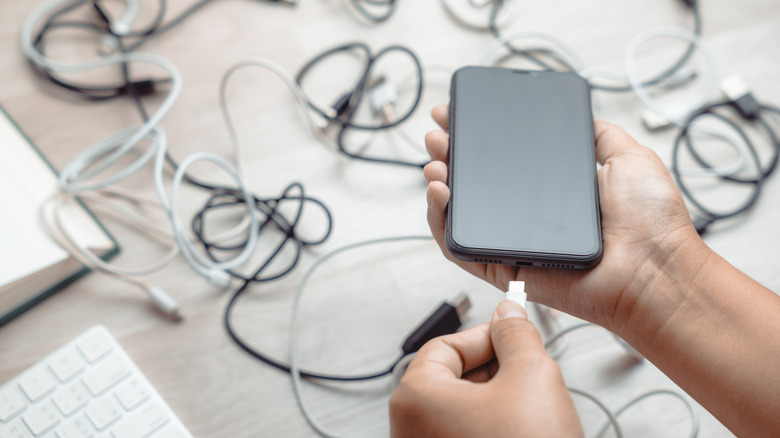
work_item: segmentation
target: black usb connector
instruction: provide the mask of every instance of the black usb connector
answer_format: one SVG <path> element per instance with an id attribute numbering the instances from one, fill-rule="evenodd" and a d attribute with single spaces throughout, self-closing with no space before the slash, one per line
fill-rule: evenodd
<path id="1" fill-rule="evenodd" d="M 403 344 L 402 348 L 404 355 L 408 355 L 417 351 L 428 341 L 437 337 L 454 333 L 459 329 L 465 316 L 471 305 L 469 298 L 465 293 L 461 293 L 452 303 L 444 302 L 432 313 L 408 336 Z"/>
<path id="2" fill-rule="evenodd" d="M 743 117 L 749 120 L 754 120 L 758 117 L 761 110 L 761 106 L 749 89 L 747 85 L 740 77 L 733 76 L 721 81 L 720 85 L 721 89 L 731 103 Z"/>

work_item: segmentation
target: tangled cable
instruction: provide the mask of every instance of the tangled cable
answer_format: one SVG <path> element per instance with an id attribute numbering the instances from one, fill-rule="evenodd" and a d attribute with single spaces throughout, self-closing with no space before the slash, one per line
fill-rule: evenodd
<path id="1" fill-rule="evenodd" d="M 780 108 L 755 102 L 751 94 L 746 94 L 754 104 L 744 105 L 739 100 L 723 102 L 707 105 L 690 115 L 676 136 L 673 146 L 671 171 L 682 193 L 697 211 L 694 215 L 694 224 L 700 234 L 704 233 L 710 225 L 717 221 L 732 218 L 748 211 L 754 207 L 761 193 L 764 182 L 775 172 L 780 156 L 780 140 L 775 130 L 765 117 L 763 113 L 773 113 L 780 116 Z M 684 178 L 686 174 L 680 166 L 680 153 L 683 143 L 688 153 L 703 170 L 710 171 L 716 168 L 693 144 L 691 132 L 695 130 L 695 122 L 707 117 L 712 118 L 722 123 L 737 134 L 742 144 L 746 147 L 753 169 L 754 174 L 750 176 L 738 176 L 737 172 L 727 173 L 713 173 L 705 176 L 713 177 L 722 183 L 737 186 L 746 186 L 750 188 L 750 193 L 745 201 L 732 209 L 718 211 L 707 206 L 696 197 Z M 755 145 L 742 127 L 720 111 L 730 109 L 738 113 L 743 121 L 759 127 L 765 132 L 771 144 L 772 154 L 767 164 L 762 164 Z"/>
<path id="2" fill-rule="evenodd" d="M 371 131 L 375 132 L 388 130 L 398 127 L 412 116 L 418 107 L 422 96 L 424 85 L 423 69 L 418 56 L 410 49 L 401 45 L 388 46 L 375 53 L 364 43 L 356 42 L 338 46 L 327 50 L 316 56 L 303 65 L 296 75 L 295 81 L 301 88 L 305 79 L 317 65 L 335 55 L 343 53 L 358 52 L 363 58 L 363 64 L 357 82 L 340 96 L 331 108 L 323 108 L 309 101 L 310 108 L 331 125 L 336 125 L 337 131 L 335 143 L 338 151 L 350 158 L 375 163 L 388 164 L 416 168 L 423 168 L 427 162 L 416 162 L 371 156 L 350 150 L 345 144 L 346 137 L 349 130 Z M 375 77 L 374 70 L 379 60 L 392 53 L 399 53 L 408 57 L 412 62 L 417 80 L 413 102 L 409 108 L 399 116 L 385 112 L 383 123 L 375 124 L 362 124 L 354 121 L 358 110 L 370 96 L 370 92 L 386 84 L 384 77 Z M 382 112 L 384 108 L 392 108 L 395 103 L 394 91 L 389 91 L 388 95 L 371 102 L 372 110 L 376 113 Z"/>
<path id="3" fill-rule="evenodd" d="M 160 288 L 132 278 L 149 274 L 164 267 L 179 253 L 194 270 L 215 284 L 226 288 L 233 277 L 244 279 L 236 270 L 247 263 L 254 254 L 261 232 L 274 227 L 285 235 L 284 243 L 294 241 L 297 246 L 319 244 L 330 234 L 331 214 L 321 201 L 307 197 L 299 183 L 292 183 L 280 197 L 264 198 L 253 194 L 245 184 L 240 165 L 240 150 L 224 97 L 225 87 L 232 70 L 227 73 L 220 89 L 221 107 L 239 166 L 235 168 L 218 155 L 200 152 L 188 156 L 179 164 L 167 153 L 167 136 L 159 124 L 181 93 L 181 76 L 173 64 L 155 55 L 129 51 L 144 43 L 149 37 L 165 32 L 211 0 L 202 0 L 165 25 L 161 25 L 166 3 L 161 1 L 157 17 L 148 29 L 132 32 L 126 25 L 117 25 L 93 2 L 105 24 L 101 25 L 56 19 L 87 1 L 52 0 L 37 8 L 25 21 L 21 32 L 22 50 L 41 76 L 79 97 L 91 100 L 103 100 L 130 94 L 144 123 L 125 128 L 83 150 L 62 169 L 59 178 L 61 194 L 50 199 L 43 207 L 46 227 L 54 239 L 86 265 L 145 290 L 159 308 L 169 315 L 178 316 L 178 304 Z M 119 267 L 101 260 L 69 236 L 61 218 L 61 205 L 71 199 L 96 203 L 118 214 L 123 221 L 170 245 L 170 250 L 159 261 L 133 268 Z M 43 51 L 46 31 L 65 27 L 88 29 L 117 42 L 117 51 L 85 62 L 60 62 L 47 57 Z M 147 92 L 156 82 L 151 79 L 133 80 L 128 67 L 133 63 L 145 63 L 157 66 L 167 72 L 170 90 L 158 108 L 149 115 L 141 101 L 140 83 L 147 84 Z M 188 235 L 177 207 L 180 188 L 185 181 L 213 193 L 202 209 L 194 218 L 192 226 L 193 236 Z M 58 77 L 57 73 L 76 73 L 113 65 L 121 65 L 124 84 L 98 87 L 66 82 Z M 295 231 L 305 203 L 312 203 L 326 212 L 327 234 L 320 240 L 303 240 Z M 156 201 L 142 200 L 115 185 L 137 172 L 152 161 Z M 209 212 L 228 209 L 231 205 L 243 208 L 246 212 L 237 227 L 217 235 L 207 235 L 205 224 Z M 214 164 L 230 176 L 234 185 L 226 186 L 199 181 L 186 173 L 192 165 L 204 161 Z M 167 218 L 171 231 L 161 230 L 138 215 L 117 204 L 117 200 L 140 206 L 158 208 Z M 292 220 L 283 215 L 278 206 L 296 200 L 300 203 L 297 216 Z M 175 170 L 169 189 L 165 187 L 165 163 Z M 299 260 L 297 254 L 285 270 L 273 277 L 278 278 L 291 270 Z M 283 71 L 273 63 L 260 61 L 261 65 L 275 72 Z M 128 47 L 122 42 L 122 38 L 134 36 L 140 38 Z M 267 266 L 281 251 L 280 246 L 261 265 Z M 121 20 L 135 17 L 128 1 L 128 11 Z M 215 251 L 231 255 L 226 258 L 217 257 Z M 37 35 L 33 30 L 38 23 L 43 23 Z M 134 155 L 128 165 L 118 164 Z M 123 29 L 123 35 L 117 35 L 116 28 Z M 293 85 L 292 78 L 283 78 Z"/>

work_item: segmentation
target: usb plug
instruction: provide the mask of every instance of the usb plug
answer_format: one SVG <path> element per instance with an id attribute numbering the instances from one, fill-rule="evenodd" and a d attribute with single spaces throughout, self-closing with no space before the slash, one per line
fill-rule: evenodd
<path id="1" fill-rule="evenodd" d="M 388 82 L 384 76 L 381 76 L 372 82 L 369 88 L 369 102 L 372 109 L 376 114 L 381 114 L 385 122 L 391 123 L 395 120 L 394 107 L 398 96 L 395 88 L 392 83 Z"/>
<path id="2" fill-rule="evenodd" d="M 432 313 L 408 336 L 403 344 L 402 349 L 404 355 L 408 355 L 417 351 L 428 341 L 437 337 L 454 333 L 459 329 L 466 314 L 471 307 L 470 301 L 468 297 L 465 293 L 461 293 L 451 303 L 444 302 Z"/>
<path id="3" fill-rule="evenodd" d="M 721 81 L 720 86 L 723 92 L 732 104 L 742 116 L 749 120 L 753 120 L 757 118 L 761 109 L 760 105 L 750 91 L 746 83 L 739 77 L 733 76 Z"/>

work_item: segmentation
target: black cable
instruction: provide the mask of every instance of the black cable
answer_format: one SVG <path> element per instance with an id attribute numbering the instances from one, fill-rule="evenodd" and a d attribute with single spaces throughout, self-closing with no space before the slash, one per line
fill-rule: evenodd
<path id="1" fill-rule="evenodd" d="M 348 96 L 352 111 L 348 111 L 347 114 L 334 114 L 311 103 L 312 109 L 330 122 L 353 129 L 371 131 L 390 129 L 403 123 L 412 115 L 419 105 L 423 92 L 424 82 L 422 65 L 415 53 L 405 46 L 396 45 L 387 47 L 372 55 L 370 48 L 364 43 L 356 42 L 346 44 L 327 50 L 308 61 L 298 72 L 295 79 L 298 84 L 303 88 L 303 81 L 310 71 L 317 65 L 324 60 L 339 53 L 357 50 L 364 52 L 366 56 L 366 61 L 359 79 L 352 89 L 344 93 L 344 96 Z M 366 125 L 354 123 L 351 120 L 357 107 L 363 99 L 374 67 L 380 58 L 392 52 L 400 52 L 409 56 L 413 63 L 419 79 L 415 93 L 415 98 L 411 107 L 396 120 L 390 123 L 375 125 Z"/>
<path id="2" fill-rule="evenodd" d="M 657 85 L 669 78 L 682 68 L 691 58 L 696 48 L 695 43 L 690 42 L 684 53 L 669 67 L 654 77 L 646 80 L 641 83 L 642 88 Z M 694 0 L 681 0 L 691 11 L 694 21 L 693 32 L 697 37 L 701 36 L 701 17 L 699 9 L 698 1 Z M 595 84 L 591 84 L 591 88 L 598 90 L 610 92 L 630 92 L 633 90 L 631 86 L 611 86 Z"/>
<path id="3" fill-rule="evenodd" d="M 672 166 L 671 171 L 681 192 L 702 215 L 694 220 L 697 230 L 701 235 L 705 232 L 708 226 L 717 221 L 734 217 L 744 213 L 754 207 L 758 200 L 762 190 L 763 184 L 774 172 L 780 159 L 780 141 L 775 131 L 760 113 L 763 112 L 773 112 L 780 115 L 780 108 L 767 105 L 757 105 L 758 111 L 753 121 L 746 119 L 735 107 L 735 102 L 727 101 L 709 105 L 700 109 L 691 115 L 683 126 L 674 141 L 672 153 Z M 713 169 L 714 167 L 694 146 L 690 134 L 691 127 L 695 121 L 706 116 L 715 118 L 724 123 L 736 132 L 747 148 L 757 173 L 755 177 L 738 177 L 730 175 L 714 176 L 724 182 L 749 186 L 752 190 L 747 199 L 740 205 L 730 210 L 724 211 L 716 211 L 706 206 L 696 198 L 685 182 L 679 167 L 679 153 L 683 140 L 688 151 L 696 162 L 704 169 Z M 715 111 L 728 108 L 734 110 L 746 122 L 756 124 L 765 131 L 773 147 L 773 153 L 767 165 L 763 167 L 755 146 L 743 128 L 729 118 Z"/>
<path id="4" fill-rule="evenodd" d="M 230 272 L 232 276 L 243 279 L 242 285 L 233 292 L 223 314 L 223 322 L 228 335 L 240 348 L 253 357 L 279 370 L 289 373 L 290 367 L 260 352 L 251 346 L 238 335 L 232 324 L 232 312 L 238 300 L 252 283 L 272 281 L 290 272 L 298 262 L 301 251 L 304 246 L 317 245 L 324 242 L 330 235 L 332 230 L 332 218 L 330 212 L 320 201 L 305 196 L 302 185 L 298 183 L 292 183 L 284 191 L 281 197 L 270 199 L 255 199 L 259 211 L 267 216 L 260 226 L 260 232 L 270 225 L 274 225 L 285 233 L 285 238 L 266 259 L 261 262 L 259 266 L 251 276 L 242 276 L 235 272 Z M 202 242 L 209 256 L 216 261 L 214 250 L 237 250 L 243 248 L 246 242 L 228 246 L 209 242 L 205 236 L 204 229 L 207 213 L 222 208 L 241 205 L 245 202 L 242 197 L 226 194 L 214 194 L 193 219 L 192 227 L 197 239 Z M 328 228 L 321 238 L 313 240 L 302 239 L 295 230 L 301 217 L 305 201 L 310 201 L 320 206 L 327 215 Z M 354 376 L 344 376 L 325 374 L 301 370 L 301 377 L 335 381 L 362 381 L 376 379 L 392 373 L 396 366 L 404 356 L 402 355 L 386 369 L 378 372 Z M 261 275 L 289 242 L 294 242 L 296 250 L 295 256 L 286 269 L 279 273 L 263 277 Z M 282 203 L 288 200 L 299 200 L 298 208 L 292 221 L 285 218 L 278 210 Z M 298 189 L 300 193 L 292 196 L 288 194 L 294 189 Z"/>
<path id="5" fill-rule="evenodd" d="M 96 1 L 82 0 L 77 0 L 72 3 L 64 6 L 49 15 L 41 28 L 33 39 L 33 45 L 40 53 L 45 55 L 45 40 L 48 33 L 53 30 L 60 28 L 77 28 L 92 31 L 102 35 L 114 37 L 118 45 L 122 45 L 122 38 L 114 34 L 110 29 L 108 17 Z M 137 92 L 143 95 L 152 94 L 155 90 L 155 85 L 169 82 L 171 78 L 158 79 L 146 78 L 128 81 L 121 85 L 113 85 L 91 86 L 68 81 L 60 78 L 52 71 L 31 61 L 34 72 L 54 85 L 84 99 L 92 101 L 110 100 L 127 94 L 130 86 L 134 86 Z M 102 22 L 102 25 L 92 23 L 76 21 L 54 21 L 63 15 L 87 3 L 92 3 Z M 130 35 L 149 35 L 159 27 L 166 9 L 166 0 L 160 0 L 158 12 L 153 21 L 146 29 L 134 32 Z"/>
<path id="6" fill-rule="evenodd" d="M 333 106 L 331 112 L 310 102 L 310 107 L 330 123 L 338 126 L 338 132 L 336 138 L 336 144 L 340 152 L 351 158 L 369 162 L 396 165 L 415 168 L 423 168 L 428 162 L 413 162 L 384 158 L 372 157 L 352 152 L 345 146 L 345 139 L 347 132 L 351 129 L 367 131 L 377 131 L 391 129 L 403 123 L 411 117 L 421 102 L 424 85 L 424 78 L 422 66 L 416 54 L 407 47 L 398 45 L 386 47 L 374 54 L 365 43 L 354 42 L 335 47 L 319 54 L 304 64 L 297 74 L 296 81 L 303 89 L 303 81 L 313 69 L 323 61 L 337 54 L 349 52 L 359 52 L 364 57 L 363 68 L 355 85 L 343 94 Z M 357 123 L 353 121 L 359 107 L 365 100 L 370 82 L 377 62 L 383 57 L 395 52 L 399 52 L 409 57 L 413 62 L 418 80 L 412 105 L 398 118 L 388 123 L 371 125 Z"/>
<path id="7" fill-rule="evenodd" d="M 288 373 L 290 372 L 289 366 L 278 361 L 265 354 L 258 351 L 241 338 L 236 332 L 232 324 L 232 313 L 235 303 L 251 282 L 246 282 L 244 285 L 233 293 L 223 315 L 223 322 L 226 330 L 231 339 L 244 351 L 253 357 L 281 371 Z M 392 373 L 398 363 L 402 360 L 404 356 L 400 356 L 387 368 L 381 371 L 363 375 L 349 376 L 333 375 L 301 370 L 300 373 L 301 377 L 343 382 L 372 380 L 386 376 Z"/>
<path id="8" fill-rule="evenodd" d="M 215 0 L 200 0 L 189 7 L 166 23 L 162 24 L 167 8 L 167 0 L 160 0 L 157 13 L 151 24 L 142 30 L 133 31 L 125 35 L 116 35 L 110 28 L 107 15 L 97 0 L 75 0 L 74 2 L 55 11 L 48 17 L 34 39 L 34 46 L 43 54 L 43 43 L 47 33 L 56 28 L 73 27 L 96 31 L 114 37 L 119 45 L 125 45 L 124 39 L 136 39 L 131 43 L 126 45 L 124 52 L 132 52 L 153 39 L 176 27 L 199 10 Z M 35 72 L 44 79 L 78 97 L 90 100 L 108 100 L 122 96 L 128 93 L 128 83 L 121 85 L 90 86 L 66 81 L 54 75 L 52 71 L 32 63 Z M 103 26 L 85 22 L 71 21 L 57 23 L 54 20 L 78 7 L 90 2 L 103 23 Z M 168 83 L 170 78 L 158 79 L 143 78 L 131 81 L 141 95 L 153 94 L 156 84 Z M 279 0 L 266 0 L 270 2 L 285 3 Z"/>
<path id="9" fill-rule="evenodd" d="M 503 44 L 511 54 L 521 57 L 531 62 L 544 70 L 557 70 L 552 66 L 536 56 L 539 54 L 544 54 L 551 57 L 566 67 L 570 71 L 576 71 L 576 69 L 567 62 L 551 52 L 547 51 L 530 50 L 518 48 L 508 41 Z M 514 0 L 493 0 L 493 5 L 490 11 L 489 22 L 489 29 L 494 38 L 499 39 L 501 36 L 498 26 L 498 14 L 507 1 L 516 1 Z"/>
<path id="10" fill-rule="evenodd" d="M 368 20 L 375 23 L 381 23 L 388 20 L 393 14 L 396 8 L 396 0 L 349 0 L 355 10 Z M 385 12 L 378 14 L 374 13 L 364 7 L 363 4 L 370 5 L 376 7 L 386 7 Z"/>
<path id="11" fill-rule="evenodd" d="M 259 224 L 259 233 L 272 224 L 286 236 L 273 252 L 265 259 L 251 276 L 245 276 L 235 271 L 227 271 L 230 275 L 245 282 L 250 281 L 262 282 L 269 281 L 282 277 L 291 271 L 297 263 L 303 247 L 319 245 L 328 238 L 332 230 L 332 217 L 328 208 L 319 200 L 305 195 L 303 186 L 299 183 L 293 182 L 285 189 L 280 197 L 263 199 L 254 196 L 254 201 L 258 212 L 266 217 Z M 213 261 L 218 262 L 215 251 L 236 251 L 244 248 L 246 241 L 230 245 L 220 244 L 209 240 L 205 234 L 205 228 L 207 214 L 222 209 L 244 205 L 244 198 L 237 194 L 216 193 L 209 198 L 201 209 L 197 212 L 192 221 L 192 229 L 195 236 L 202 245 L 207 254 Z M 318 239 L 306 239 L 299 235 L 296 230 L 302 216 L 304 207 L 307 202 L 312 203 L 324 212 L 327 220 L 327 228 L 323 236 Z M 294 258 L 282 272 L 264 277 L 259 276 L 289 242 L 294 242 L 296 252 Z M 297 202 L 297 208 L 292 220 L 287 219 L 278 209 L 285 203 L 291 201 Z M 298 194 L 291 194 L 294 190 L 298 190 Z"/>
<path id="12" fill-rule="evenodd" d="M 539 55 L 547 56 L 564 66 L 569 71 L 576 71 L 575 67 L 550 50 L 531 50 L 518 48 L 508 41 L 503 44 L 511 54 L 521 57 L 535 64 L 544 70 L 558 70 L 550 64 L 541 59 Z M 654 77 L 644 81 L 641 85 L 647 87 L 657 85 L 670 77 L 682 68 L 691 58 L 696 48 L 695 44 L 690 42 L 684 53 L 669 67 Z M 490 12 L 489 29 L 492 35 L 497 39 L 501 37 L 497 22 L 499 13 L 505 2 L 510 0 L 492 0 L 493 4 Z M 691 10 L 694 21 L 693 31 L 698 37 L 701 33 L 701 19 L 697 0 L 680 0 Z M 633 90 L 630 86 L 612 86 L 596 84 L 591 84 L 592 89 L 610 92 L 629 92 Z"/>

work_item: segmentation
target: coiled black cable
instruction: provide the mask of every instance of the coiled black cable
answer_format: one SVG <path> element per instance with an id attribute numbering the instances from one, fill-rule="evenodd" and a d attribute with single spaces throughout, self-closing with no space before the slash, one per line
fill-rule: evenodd
<path id="1" fill-rule="evenodd" d="M 334 106 L 333 110 L 329 111 L 310 102 L 311 108 L 330 123 L 338 126 L 338 132 L 336 136 L 336 143 L 339 151 L 350 158 L 370 162 L 417 168 L 423 168 L 428 162 L 416 162 L 367 156 L 363 154 L 350 151 L 345 144 L 346 135 L 350 129 L 366 131 L 378 131 L 391 129 L 396 127 L 408 120 L 416 110 L 420 103 L 424 87 L 424 77 L 423 70 L 420 60 L 412 50 L 404 46 L 396 45 L 383 48 L 374 54 L 365 43 L 355 42 L 341 45 L 327 50 L 308 61 L 299 71 L 296 76 L 296 81 L 303 89 L 303 83 L 308 74 L 323 61 L 337 54 L 358 51 L 364 58 L 362 69 L 358 80 L 352 88 L 345 92 Z M 359 107 L 365 100 L 376 63 L 383 57 L 395 52 L 404 54 L 412 60 L 418 80 L 412 105 L 399 117 L 392 121 L 382 124 L 361 124 L 353 121 Z"/>
<path id="2" fill-rule="evenodd" d="M 764 182 L 775 172 L 780 156 L 780 141 L 776 132 L 761 113 L 766 112 L 780 113 L 780 108 L 768 105 L 760 105 L 754 121 L 748 121 L 760 127 L 765 132 L 771 143 L 773 150 L 772 155 L 767 165 L 762 165 L 756 147 L 743 128 L 731 119 L 716 111 L 718 110 L 733 108 L 734 102 L 719 102 L 702 108 L 691 115 L 675 138 L 672 153 L 672 164 L 671 171 L 681 192 L 698 211 L 702 215 L 694 220 L 698 233 L 703 234 L 709 225 L 717 221 L 734 217 L 746 212 L 755 206 L 761 193 Z M 740 177 L 732 175 L 726 175 L 716 176 L 721 182 L 747 186 L 751 189 L 750 194 L 745 201 L 736 207 L 725 211 L 716 211 L 704 205 L 694 194 L 685 181 L 679 166 L 680 149 L 683 144 L 697 164 L 706 170 L 715 168 L 695 147 L 691 139 L 690 131 L 693 124 L 702 117 L 713 117 L 720 121 L 736 132 L 747 148 L 757 174 L 752 177 Z"/>
<path id="3" fill-rule="evenodd" d="M 544 70 L 557 70 L 554 66 L 544 61 L 539 55 L 547 56 L 562 65 L 569 71 L 577 71 L 570 63 L 558 56 L 554 52 L 542 49 L 529 50 L 516 47 L 508 41 L 503 44 L 511 54 L 524 58 Z M 689 43 L 685 51 L 672 65 L 653 77 L 642 82 L 643 87 L 658 85 L 669 78 L 682 68 L 691 58 L 696 48 L 694 43 Z M 495 38 L 501 37 L 497 22 L 499 12 L 507 0 L 492 0 L 493 4 L 490 12 L 489 25 L 490 31 Z M 694 20 L 693 31 L 698 37 L 701 33 L 701 19 L 697 0 L 680 0 L 691 10 Z M 610 92 L 632 92 L 631 86 L 613 86 L 590 83 L 592 89 Z"/>
<path id="4" fill-rule="evenodd" d="M 356 12 L 369 21 L 378 24 L 386 21 L 394 14 L 396 7 L 396 0 L 348 0 Z M 375 13 L 365 7 L 364 4 L 374 7 L 380 7 L 385 9 L 382 13 Z"/>

